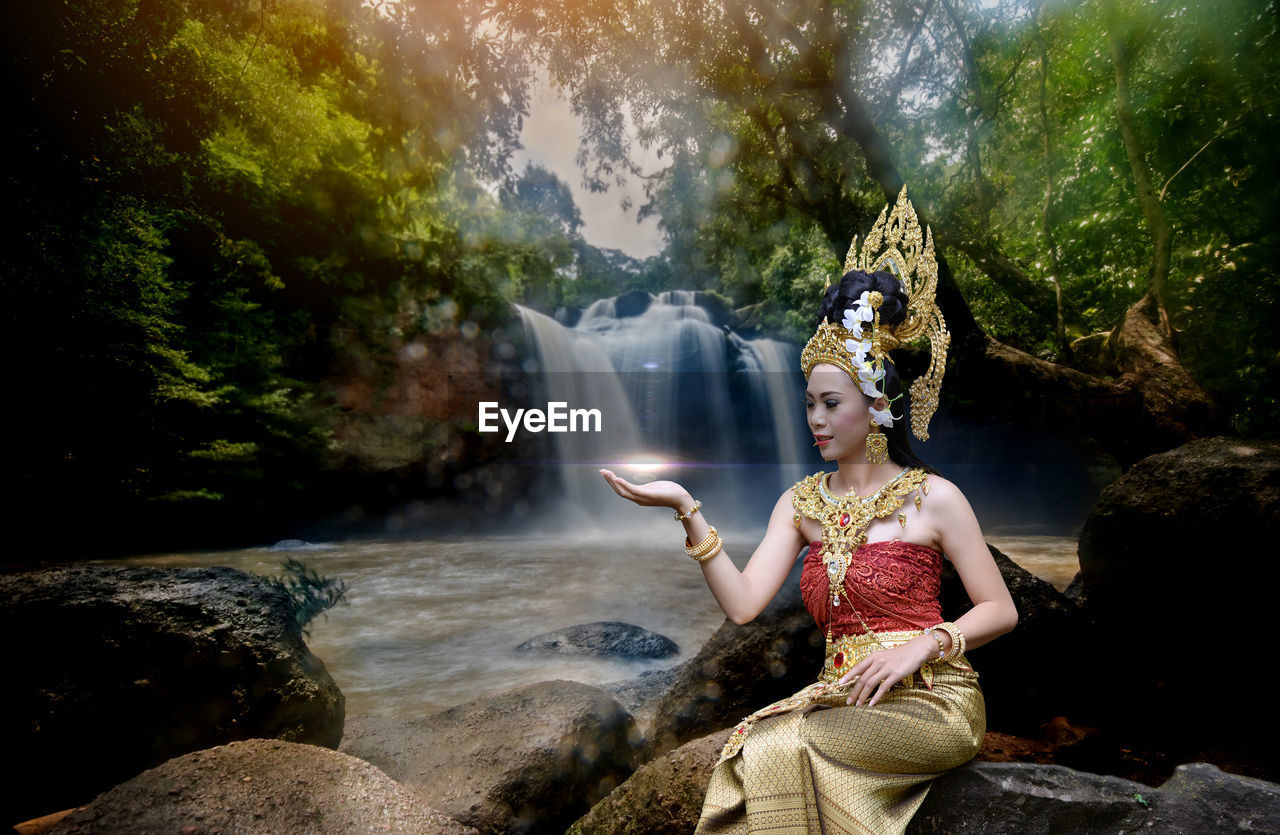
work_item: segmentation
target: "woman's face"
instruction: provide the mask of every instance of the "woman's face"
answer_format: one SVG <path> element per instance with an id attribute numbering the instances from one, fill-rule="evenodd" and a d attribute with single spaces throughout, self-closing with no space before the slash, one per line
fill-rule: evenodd
<path id="1" fill-rule="evenodd" d="M 852 454 L 863 449 L 870 426 L 868 408 L 870 401 L 856 386 L 845 372 L 834 365 L 818 364 L 812 370 L 805 393 L 805 403 L 808 424 L 824 460 L 835 460 Z"/>

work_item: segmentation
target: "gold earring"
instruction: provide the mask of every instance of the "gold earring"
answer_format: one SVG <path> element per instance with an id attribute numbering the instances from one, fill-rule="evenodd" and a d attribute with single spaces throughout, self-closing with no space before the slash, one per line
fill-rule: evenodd
<path id="1" fill-rule="evenodd" d="M 865 455 L 868 461 L 873 464 L 884 464 L 888 459 L 887 436 L 880 431 L 878 425 L 873 419 L 870 422 L 871 430 L 867 436 L 865 446 Z"/>

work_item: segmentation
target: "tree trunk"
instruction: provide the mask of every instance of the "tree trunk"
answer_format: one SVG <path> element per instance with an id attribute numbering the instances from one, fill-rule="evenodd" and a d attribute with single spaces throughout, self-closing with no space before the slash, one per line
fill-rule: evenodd
<path id="1" fill-rule="evenodd" d="M 1049 276 L 1054 288 L 1056 316 L 1055 327 L 1055 350 L 1060 360 L 1070 361 L 1070 349 L 1066 341 L 1062 291 L 1056 242 L 1053 235 L 1052 211 L 1054 195 L 1054 186 L 1052 130 L 1048 109 L 1048 96 L 1049 54 L 1043 30 L 1044 22 L 1042 5 L 1037 37 L 1040 47 L 1039 88 L 1039 108 L 1045 160 L 1045 195 L 1042 212 L 1042 229 L 1049 268 Z"/>
<path id="2" fill-rule="evenodd" d="M 1138 196 L 1152 240 L 1153 254 L 1149 273 L 1147 294 L 1153 298 L 1156 325 L 1166 337 L 1172 338 L 1173 334 L 1168 315 L 1167 288 L 1171 258 L 1171 232 L 1166 215 L 1155 191 L 1145 159 L 1145 149 L 1138 134 L 1132 110 L 1129 77 L 1130 48 L 1120 30 L 1119 11 L 1113 2 L 1110 7 L 1109 34 L 1113 57 L 1116 88 L 1116 115 Z"/>
<path id="3" fill-rule="evenodd" d="M 1121 324 L 1113 330 L 1107 341 L 1108 359 L 1120 375 L 1117 383 L 1121 388 L 1141 395 L 1144 412 L 1151 417 L 1152 444 L 1167 448 L 1196 438 L 1227 433 L 1221 413 L 1208 395 L 1183 365 L 1169 335 L 1164 332 L 1155 298 L 1149 293 L 1128 309 Z"/>

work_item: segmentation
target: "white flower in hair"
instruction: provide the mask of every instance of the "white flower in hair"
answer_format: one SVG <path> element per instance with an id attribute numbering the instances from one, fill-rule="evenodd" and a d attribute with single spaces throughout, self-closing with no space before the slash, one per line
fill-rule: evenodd
<path id="1" fill-rule="evenodd" d="M 864 321 L 872 321 L 874 317 L 874 311 L 869 298 L 871 291 L 864 291 L 861 295 L 856 303 L 859 307 L 858 316 Z"/>
<path id="2" fill-rule="evenodd" d="M 894 420 L 899 419 L 891 414 L 891 407 L 887 407 L 883 410 L 877 410 L 873 407 L 868 407 L 872 421 L 881 426 L 892 427 Z"/>
<path id="3" fill-rule="evenodd" d="M 874 383 L 884 378 L 885 372 L 883 365 L 878 366 L 872 361 L 864 359 L 858 363 L 858 372 L 859 378 L 868 382 Z"/>
<path id="4" fill-rule="evenodd" d="M 858 308 L 852 307 L 845 311 L 842 324 L 848 330 L 858 339 L 864 339 L 864 334 L 862 326 L 864 321 L 869 321 L 862 315 L 862 311 Z"/>
<path id="5" fill-rule="evenodd" d="M 882 392 L 878 389 L 877 384 L 883 378 L 885 373 L 883 367 L 878 367 L 872 362 L 865 359 L 858 361 L 858 381 L 860 390 L 868 396 L 873 398 L 881 396 Z"/>
<path id="6" fill-rule="evenodd" d="M 859 366 L 866 363 L 866 354 L 871 350 L 872 344 L 869 339 L 864 339 L 860 341 L 850 340 L 845 340 L 845 348 L 850 354 L 854 360 L 854 364 Z"/>
<path id="7" fill-rule="evenodd" d="M 843 321 L 844 327 L 849 330 L 859 339 L 865 339 L 863 329 L 863 322 L 872 322 L 874 318 L 874 310 L 869 301 L 869 291 L 864 291 L 853 307 L 846 310 Z"/>

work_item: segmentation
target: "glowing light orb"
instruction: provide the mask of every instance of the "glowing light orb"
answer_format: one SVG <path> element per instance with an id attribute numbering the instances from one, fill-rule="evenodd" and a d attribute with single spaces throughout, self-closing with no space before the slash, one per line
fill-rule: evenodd
<path id="1" fill-rule="evenodd" d="M 653 473 L 667 467 L 666 461 L 658 457 L 649 455 L 643 455 L 641 456 L 636 456 L 626 461 L 624 465 L 629 469 L 637 473 Z"/>

